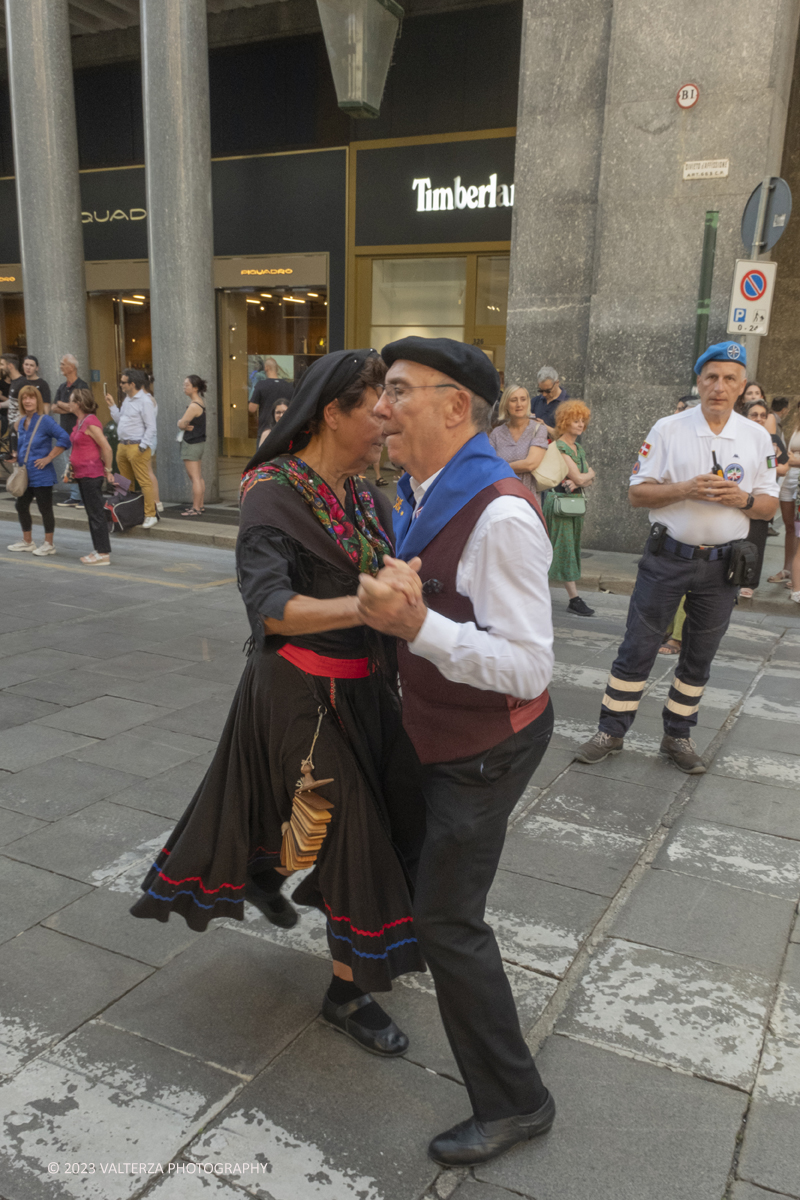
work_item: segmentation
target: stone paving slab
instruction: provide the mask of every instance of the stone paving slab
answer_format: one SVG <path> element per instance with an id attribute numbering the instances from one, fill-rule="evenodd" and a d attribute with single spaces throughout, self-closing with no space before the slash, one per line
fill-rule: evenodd
<path id="1" fill-rule="evenodd" d="M 723 748 L 710 768 L 713 773 L 740 779 L 745 779 L 775 787 L 784 787 L 796 791 L 800 786 L 800 760 L 797 756 L 783 752 L 762 753 L 759 749 L 742 746 L 730 752 Z"/>
<path id="2" fill-rule="evenodd" d="M 49 821 L 54 821 L 78 811 L 131 785 L 138 777 L 122 771 L 89 763 L 79 762 L 70 757 L 61 757 L 55 768 L 48 764 L 36 765 L 14 775 L 0 776 L 0 807 Z M 53 785 L 57 770 L 57 786 Z"/>
<path id="3" fill-rule="evenodd" d="M 692 798 L 692 816 L 697 820 L 730 825 L 780 837 L 800 840 L 800 806 L 794 793 L 790 789 L 775 788 L 711 774 L 707 774 L 700 782 Z"/>
<path id="4" fill-rule="evenodd" d="M 5 846 L 28 834 L 46 826 L 46 822 L 4 809 L 0 809 L 0 847 Z"/>
<path id="5" fill-rule="evenodd" d="M 14 773 L 58 757 L 73 750 L 88 749 L 97 744 L 94 739 L 76 735 L 62 730 L 48 729 L 34 723 L 30 723 L 5 730 L 0 741 L 0 770 Z"/>
<path id="6" fill-rule="evenodd" d="M 162 729 L 148 729 L 147 734 L 140 731 L 119 734 L 77 750 L 73 757 L 83 762 L 91 762 L 103 766 L 111 766 L 129 773 L 149 778 L 213 749 L 215 744 L 207 740 Z"/>
<path id="7" fill-rule="evenodd" d="M 57 728 L 99 739 L 103 739 L 147 723 L 155 717 L 163 717 L 163 709 L 153 704 L 147 704 L 107 695 L 70 708 L 56 714 L 38 719 L 36 723 L 52 728 Z"/>
<path id="8" fill-rule="evenodd" d="M 764 719 L 785 724 L 796 724 L 800 716 L 800 704 L 781 700 L 776 700 L 762 695 L 755 691 L 745 702 L 742 711 L 743 715 Z M 797 652 L 800 656 L 800 646 Z"/>
<path id="9" fill-rule="evenodd" d="M 155 967 L 161 967 L 203 936 L 189 928 L 183 920 L 173 920 L 156 929 L 153 922 L 134 919 L 129 913 L 133 900 L 129 894 L 103 888 L 97 888 L 80 899 L 63 907 L 42 922 L 46 927 L 82 941 L 110 950 Z"/>
<path id="10" fill-rule="evenodd" d="M 317 958 L 253 938 L 237 936 L 224 928 L 207 933 L 140 987 L 109 1008 L 103 1017 L 107 1022 L 167 1046 L 249 1077 L 255 1074 L 317 1017 L 330 976 L 330 966 Z M 158 922 L 147 922 L 154 926 L 153 939 L 158 935 Z"/>
<path id="11" fill-rule="evenodd" d="M 504 959 L 532 971 L 538 971 L 559 977 L 565 973 L 578 950 L 605 911 L 607 902 L 604 898 L 588 892 L 513 873 L 500 868 L 487 901 L 487 920 L 493 927 Z"/>
<path id="12" fill-rule="evenodd" d="M 620 833 L 602 830 L 541 816 L 535 810 L 532 815 L 524 817 L 514 829 L 514 836 L 507 839 L 500 865 L 504 869 L 610 897 L 614 895 L 637 860 L 643 848 L 643 841 Z"/>
<path id="13" fill-rule="evenodd" d="M 773 980 L 778 977 L 795 911 L 794 903 L 700 878 L 676 874 L 670 871 L 649 869 L 645 874 L 609 932 L 616 937 L 732 967 L 739 967 Z"/>
<path id="14" fill-rule="evenodd" d="M 625 835 L 635 839 L 646 839 L 652 834 L 672 800 L 672 795 L 656 790 L 644 790 L 637 786 L 599 775 L 588 776 L 571 769 L 568 774 L 553 785 L 534 810 L 538 816 L 562 820 L 601 831 Z"/>
<path id="15" fill-rule="evenodd" d="M 40 649 L 0 659 L 0 688 L 6 688 L 35 678 L 43 674 L 89 666 L 96 660 L 85 655 L 53 649 Z"/>
<path id="16" fill-rule="evenodd" d="M 545 1083 L 552 1088 L 558 1113 L 551 1133 L 513 1150 L 494 1162 L 475 1169 L 476 1178 L 535 1200 L 720 1200 L 724 1194 L 731 1158 L 747 1097 L 726 1088 L 555 1036 L 550 1038 L 537 1058 Z"/>
<path id="17" fill-rule="evenodd" d="M 55 698 L 62 707 L 78 705 L 109 693 L 109 683 L 105 677 L 82 670 L 67 670 L 48 675 L 42 675 L 10 688 L 6 694 L 10 696 L 25 696 L 42 700 Z"/>
<path id="18" fill-rule="evenodd" d="M 150 720 L 149 725 L 179 733 L 184 733 L 214 741 L 218 741 L 226 722 L 230 708 L 230 699 L 224 696 L 220 698 L 208 698 L 199 703 L 184 707 L 177 711 Z"/>
<path id="19" fill-rule="evenodd" d="M 785 1200 L 787 1193 L 777 1193 L 773 1190 L 767 1191 L 752 1184 L 741 1181 L 735 1181 L 730 1196 L 730 1200 Z"/>
<path id="20" fill-rule="evenodd" d="M 129 848 L 145 843 L 161 844 L 171 830 L 163 818 L 131 809 L 108 801 L 99 802 L 14 842 L 6 851 L 7 856 L 95 885 L 108 879 L 109 864 L 120 856 L 136 853 Z M 148 852 L 143 849 L 138 857 L 143 860 Z"/>
<path id="21" fill-rule="evenodd" d="M 174 673 L 168 673 L 159 677 L 158 685 L 155 689 L 149 680 L 137 681 L 115 678 L 106 680 L 106 694 L 157 705 L 162 708 L 177 710 L 224 696 L 230 702 L 232 691 L 228 686 L 211 683 L 206 683 Z"/>
<path id="22" fill-rule="evenodd" d="M 800 1197 L 800 1156 L 797 1149 L 800 1144 L 800 1106 L 766 1101 L 754 1100 L 750 1107 L 738 1167 L 738 1174 L 740 1178 L 768 1189 L 767 1196 L 773 1196 L 775 1192 L 793 1197 Z"/>
<path id="23" fill-rule="evenodd" d="M 728 826 L 696 821 L 684 817 L 675 827 L 655 860 L 656 865 L 687 875 L 696 875 L 749 890 L 795 901 L 800 897 L 800 842 Z"/>
<path id="24" fill-rule="evenodd" d="M 79 1197 L 119 1200 L 132 1195 L 149 1182 L 147 1170 L 117 1171 L 120 1164 L 169 1163 L 198 1127 L 214 1117 L 233 1097 L 241 1084 L 234 1077 L 211 1066 L 98 1023 L 92 1023 L 25 1068 L 15 1079 L 0 1086 L 0 1112 L 4 1113 L 0 1144 L 0 1187 L 10 1200 L 55 1200 Z M 94 1172 L 73 1176 L 67 1164 L 93 1164 Z M 51 1162 L 60 1166 L 57 1175 L 47 1173 Z"/>
<path id="25" fill-rule="evenodd" d="M 187 663 L 183 662 L 179 672 L 183 675 L 208 682 L 219 683 L 231 685 L 238 685 L 246 663 L 244 654 L 237 654 L 229 658 Z"/>
<path id="26" fill-rule="evenodd" d="M 176 658 L 150 652 L 150 649 L 138 649 L 133 653 L 121 654 L 116 657 L 105 658 L 88 668 L 93 673 L 123 677 L 136 681 L 148 680 L 168 672 L 180 669 L 184 664 L 183 660 Z M 140 637 L 142 646 L 149 645 L 147 634 Z M 153 683 L 154 690 L 159 685 Z"/>
<path id="27" fill-rule="evenodd" d="M 113 796 L 114 803 L 156 814 L 176 822 L 183 813 L 207 771 L 206 756 L 200 756 L 180 764 L 151 778 L 128 777 L 133 781 Z"/>
<path id="28" fill-rule="evenodd" d="M 543 788 L 548 786 L 569 767 L 572 760 L 572 752 L 557 748 L 551 743 L 544 755 L 539 765 L 531 778 L 531 782 L 536 786 Z"/>
<path id="29" fill-rule="evenodd" d="M 467 1178 L 451 1195 L 451 1200 L 509 1200 L 514 1195 L 519 1195 L 519 1193 L 510 1193 L 507 1189 L 498 1187 L 473 1179 Z"/>
<path id="30" fill-rule="evenodd" d="M 731 730 L 725 742 L 726 751 L 736 752 L 741 749 L 744 753 L 755 748 L 761 751 L 784 753 L 795 756 L 800 755 L 800 745 L 794 735 L 797 724 L 776 719 L 775 713 L 763 718 L 750 715 L 742 715 Z M 800 708 L 796 714 L 800 719 Z"/>
<path id="31" fill-rule="evenodd" d="M 686 777 L 665 758 L 657 754 L 636 753 L 626 749 L 620 753 L 597 764 L 582 764 L 575 761 L 571 769 L 578 773 L 635 784 L 643 793 L 655 790 L 673 796 L 679 791 L 686 781 Z"/>
<path id="32" fill-rule="evenodd" d="M 388 1061 L 367 1054 L 333 1031 L 315 1024 L 235 1099 L 234 1103 L 190 1147 L 189 1156 L 198 1162 L 239 1162 L 266 1161 L 272 1168 L 263 1183 L 241 1179 L 252 1195 L 274 1200 L 417 1200 L 440 1171 L 426 1156 L 429 1138 L 468 1115 L 469 1105 L 464 1087 L 402 1060 Z M 339 1103 L 324 1105 L 324 1120 L 315 1096 L 339 1097 Z M 312 1179 L 319 1182 L 316 1188 L 308 1186 Z"/>
<path id="33" fill-rule="evenodd" d="M 0 697 L 0 731 L 50 716 L 59 712 L 61 706 L 57 703 L 47 703 L 36 699 L 2 693 Z"/>
<path id="34" fill-rule="evenodd" d="M 5 942 L 34 925 L 87 892 L 87 887 L 73 880 L 0 856 L 0 942 Z"/>
<path id="35" fill-rule="evenodd" d="M 666 951 L 610 939 L 592 958 L 556 1029 L 586 1042 L 747 1090 L 753 1086 L 771 996 L 771 984 L 762 977 L 740 969 L 705 962 Z"/>
<path id="36" fill-rule="evenodd" d="M 151 968 L 115 953 L 86 944 L 41 927 L 33 927 L 0 947 L 0 1076 L 11 1073 L 48 1047 L 96 1015 L 151 974 Z"/>

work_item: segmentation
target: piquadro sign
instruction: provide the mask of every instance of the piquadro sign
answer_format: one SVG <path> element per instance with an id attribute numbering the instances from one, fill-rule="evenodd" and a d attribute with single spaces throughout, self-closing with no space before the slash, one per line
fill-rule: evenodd
<path id="1" fill-rule="evenodd" d="M 432 188 L 430 177 L 413 179 L 412 189 L 417 193 L 417 212 L 451 211 L 455 209 L 495 208 L 500 207 L 512 208 L 514 201 L 514 184 L 498 184 L 498 173 L 490 174 L 488 183 L 467 186 L 463 184 L 460 174 L 454 178 L 452 187 L 447 186 Z"/>

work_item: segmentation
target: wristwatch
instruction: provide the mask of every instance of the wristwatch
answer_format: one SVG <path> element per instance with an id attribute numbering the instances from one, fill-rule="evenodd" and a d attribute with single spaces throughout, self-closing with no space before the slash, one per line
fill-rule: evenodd
<path id="1" fill-rule="evenodd" d="M 755 499 L 754 495 L 752 493 L 748 495 L 747 501 L 744 507 L 744 511 L 746 511 L 753 507 Z"/>

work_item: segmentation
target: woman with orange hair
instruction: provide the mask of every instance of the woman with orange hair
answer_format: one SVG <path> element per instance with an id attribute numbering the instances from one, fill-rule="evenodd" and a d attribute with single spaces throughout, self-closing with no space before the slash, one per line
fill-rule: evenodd
<path id="1" fill-rule="evenodd" d="M 553 548 L 553 558 L 549 573 L 551 582 L 563 582 L 569 598 L 568 611 L 576 615 L 591 616 L 595 613 L 579 596 L 576 585 L 581 576 L 580 542 L 585 504 L 582 489 L 594 482 L 596 472 L 587 465 L 585 452 L 577 440 L 585 430 L 591 417 L 590 409 L 581 401 L 571 399 L 560 404 L 555 414 L 556 444 L 564 457 L 568 470 L 567 478 L 559 486 L 544 493 L 544 514 Z"/>

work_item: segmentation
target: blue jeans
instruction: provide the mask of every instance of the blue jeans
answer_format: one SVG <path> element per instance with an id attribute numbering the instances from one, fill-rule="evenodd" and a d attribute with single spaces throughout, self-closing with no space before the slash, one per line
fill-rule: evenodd
<path id="1" fill-rule="evenodd" d="M 657 556 L 646 550 L 639 563 L 636 582 L 629 606 L 625 636 L 612 666 L 601 708 L 599 730 L 615 737 L 624 737 L 633 723 L 649 675 L 681 599 L 685 595 L 686 620 L 682 630 L 681 649 L 674 677 L 662 715 L 665 733 L 673 737 L 688 737 L 696 724 L 700 700 L 710 674 L 711 665 L 728 625 L 738 590 L 724 581 L 729 556 L 711 562 L 703 559 L 684 559 L 665 550 Z"/>

